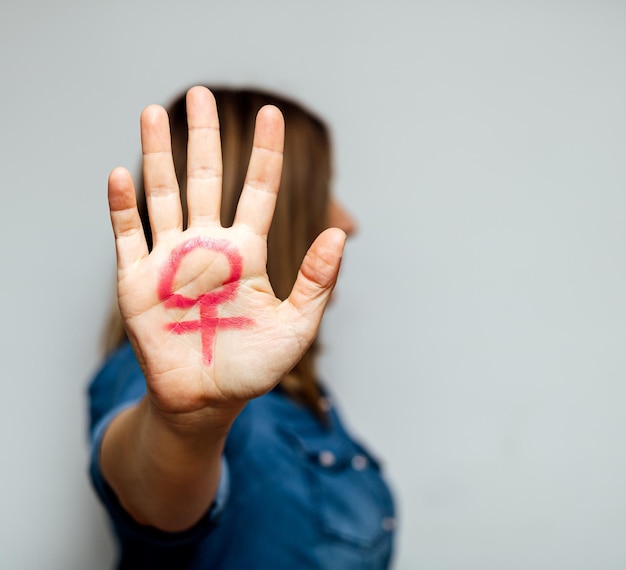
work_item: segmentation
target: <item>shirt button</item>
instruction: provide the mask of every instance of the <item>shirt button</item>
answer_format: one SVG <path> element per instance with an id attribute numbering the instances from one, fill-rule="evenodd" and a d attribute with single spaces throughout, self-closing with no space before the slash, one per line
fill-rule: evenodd
<path id="1" fill-rule="evenodd" d="M 361 455 L 356 455 L 352 457 L 351 464 L 354 470 L 358 471 L 362 471 L 368 467 L 369 461 L 365 456 Z"/>
<path id="2" fill-rule="evenodd" d="M 336 459 L 335 454 L 328 450 L 323 450 L 325 451 L 320 452 L 318 458 L 320 464 L 325 467 L 332 467 L 336 463 Z"/>
<path id="3" fill-rule="evenodd" d="M 381 525 L 383 529 L 384 530 L 388 532 L 392 531 L 395 527 L 396 526 L 396 522 L 394 518 L 392 517 L 384 517 L 381 521 Z"/>

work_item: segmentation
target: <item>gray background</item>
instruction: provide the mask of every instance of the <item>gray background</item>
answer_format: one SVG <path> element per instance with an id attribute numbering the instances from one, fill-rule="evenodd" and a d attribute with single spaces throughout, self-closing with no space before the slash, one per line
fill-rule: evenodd
<path id="1" fill-rule="evenodd" d="M 349 244 L 335 305 L 325 320 L 323 369 L 352 427 L 384 460 L 401 509 L 395 569 L 614 569 L 626 567 L 625 343 L 626 229 L 626 3 L 622 1 L 519 2 L 443 1 L 191 2 L 34 0 L 2 3 L 0 15 L 0 120 L 2 284 L 2 403 L 0 415 L 0 567 L 10 569 L 97 569 L 110 567 L 113 550 L 106 523 L 88 485 L 84 385 L 98 363 L 98 338 L 112 293 L 114 256 L 105 198 L 106 173 L 115 165 L 138 166 L 138 114 L 150 102 L 165 102 L 180 89 L 201 81 L 263 86 L 296 96 L 329 120 L 334 130 L 337 160 L 336 193 L 360 221 L 360 234 Z"/>

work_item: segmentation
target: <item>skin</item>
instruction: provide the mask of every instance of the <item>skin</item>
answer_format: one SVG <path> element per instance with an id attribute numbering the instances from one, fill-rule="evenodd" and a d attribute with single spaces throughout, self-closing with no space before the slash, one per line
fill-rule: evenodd
<path id="1" fill-rule="evenodd" d="M 101 451 L 101 471 L 126 510 L 136 521 L 167 531 L 182 531 L 197 522 L 213 502 L 220 477 L 220 460 L 228 430 L 248 400 L 270 391 L 304 354 L 315 337 L 338 274 L 346 233 L 338 228 L 328 228 L 314 242 L 303 261 L 291 294 L 283 303 L 274 296 L 266 272 L 266 242 L 279 186 L 284 132 L 283 117 L 275 107 L 263 107 L 257 117 L 252 154 L 233 226 L 225 229 L 219 223 L 222 167 L 218 118 L 213 95 L 203 87 L 193 87 L 187 95 L 189 133 L 188 156 L 188 228 L 183 231 L 180 198 L 172 160 L 168 118 L 162 106 L 147 106 L 140 119 L 145 183 L 154 247 L 149 254 L 137 209 L 133 181 L 127 169 L 117 168 L 110 173 L 108 195 L 117 253 L 119 305 L 128 336 L 146 379 L 147 395 L 139 404 L 117 415 L 104 435 Z M 190 316 L 199 298 L 215 311 L 226 282 L 234 293 L 219 308 L 246 326 L 220 327 L 222 316 Z M 187 333 L 171 325 L 195 320 L 205 333 L 212 330 L 210 358 L 206 351 L 207 335 Z M 335 202 L 329 213 L 329 221 L 353 231 L 354 223 Z M 235 268 L 223 251 L 236 251 L 241 266 Z M 182 261 L 176 256 L 190 244 L 195 245 Z M 216 248 L 197 246 L 204 243 L 222 244 Z"/>
<path id="2" fill-rule="evenodd" d="M 176 334 L 183 334 L 191 332 L 199 332 L 201 336 L 203 360 L 206 365 L 211 365 L 213 358 L 214 343 L 218 328 L 245 328 L 254 325 L 254 320 L 244 317 L 218 317 L 218 305 L 233 301 L 236 297 L 242 270 L 242 260 L 238 251 L 232 247 L 230 242 L 214 240 L 204 237 L 196 237 L 184 243 L 173 251 L 168 263 L 163 269 L 158 288 L 159 297 L 165 306 L 185 309 L 199 305 L 199 319 L 195 320 L 174 321 L 166 324 L 165 329 Z M 198 295 L 195 299 L 174 292 L 174 282 L 186 255 L 198 248 L 221 253 L 226 257 L 230 271 L 221 286 L 216 290 Z"/>

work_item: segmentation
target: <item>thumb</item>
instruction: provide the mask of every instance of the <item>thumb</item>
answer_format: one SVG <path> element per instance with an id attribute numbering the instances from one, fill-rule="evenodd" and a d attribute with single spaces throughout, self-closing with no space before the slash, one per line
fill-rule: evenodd
<path id="1" fill-rule="evenodd" d="M 324 311 L 336 282 L 346 239 L 346 234 L 338 228 L 329 228 L 319 235 L 309 249 L 303 261 L 291 293 L 285 303 L 291 306 L 307 323 L 312 339 L 315 335 Z"/>

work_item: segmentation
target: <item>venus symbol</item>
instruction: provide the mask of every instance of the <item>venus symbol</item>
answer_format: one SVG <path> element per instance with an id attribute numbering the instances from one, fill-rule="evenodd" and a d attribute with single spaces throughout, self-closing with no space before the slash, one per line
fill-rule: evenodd
<path id="1" fill-rule="evenodd" d="M 208 365 L 212 364 L 215 339 L 218 328 L 244 328 L 253 324 L 253 320 L 242 316 L 230 317 L 218 317 L 218 306 L 235 298 L 239 285 L 243 264 L 241 256 L 235 246 L 230 241 L 203 237 L 198 237 L 186 241 L 172 251 L 168 265 L 164 270 L 159 283 L 158 292 L 160 300 L 164 302 L 165 307 L 183 309 L 199 305 L 199 319 L 195 320 L 166 323 L 166 329 L 176 334 L 184 334 L 196 332 L 200 332 L 203 358 L 204 362 Z M 196 298 L 187 297 L 173 292 L 175 277 L 185 256 L 197 248 L 202 248 L 218 252 L 224 255 L 229 263 L 230 273 L 221 286 L 214 290 L 200 295 Z"/>

